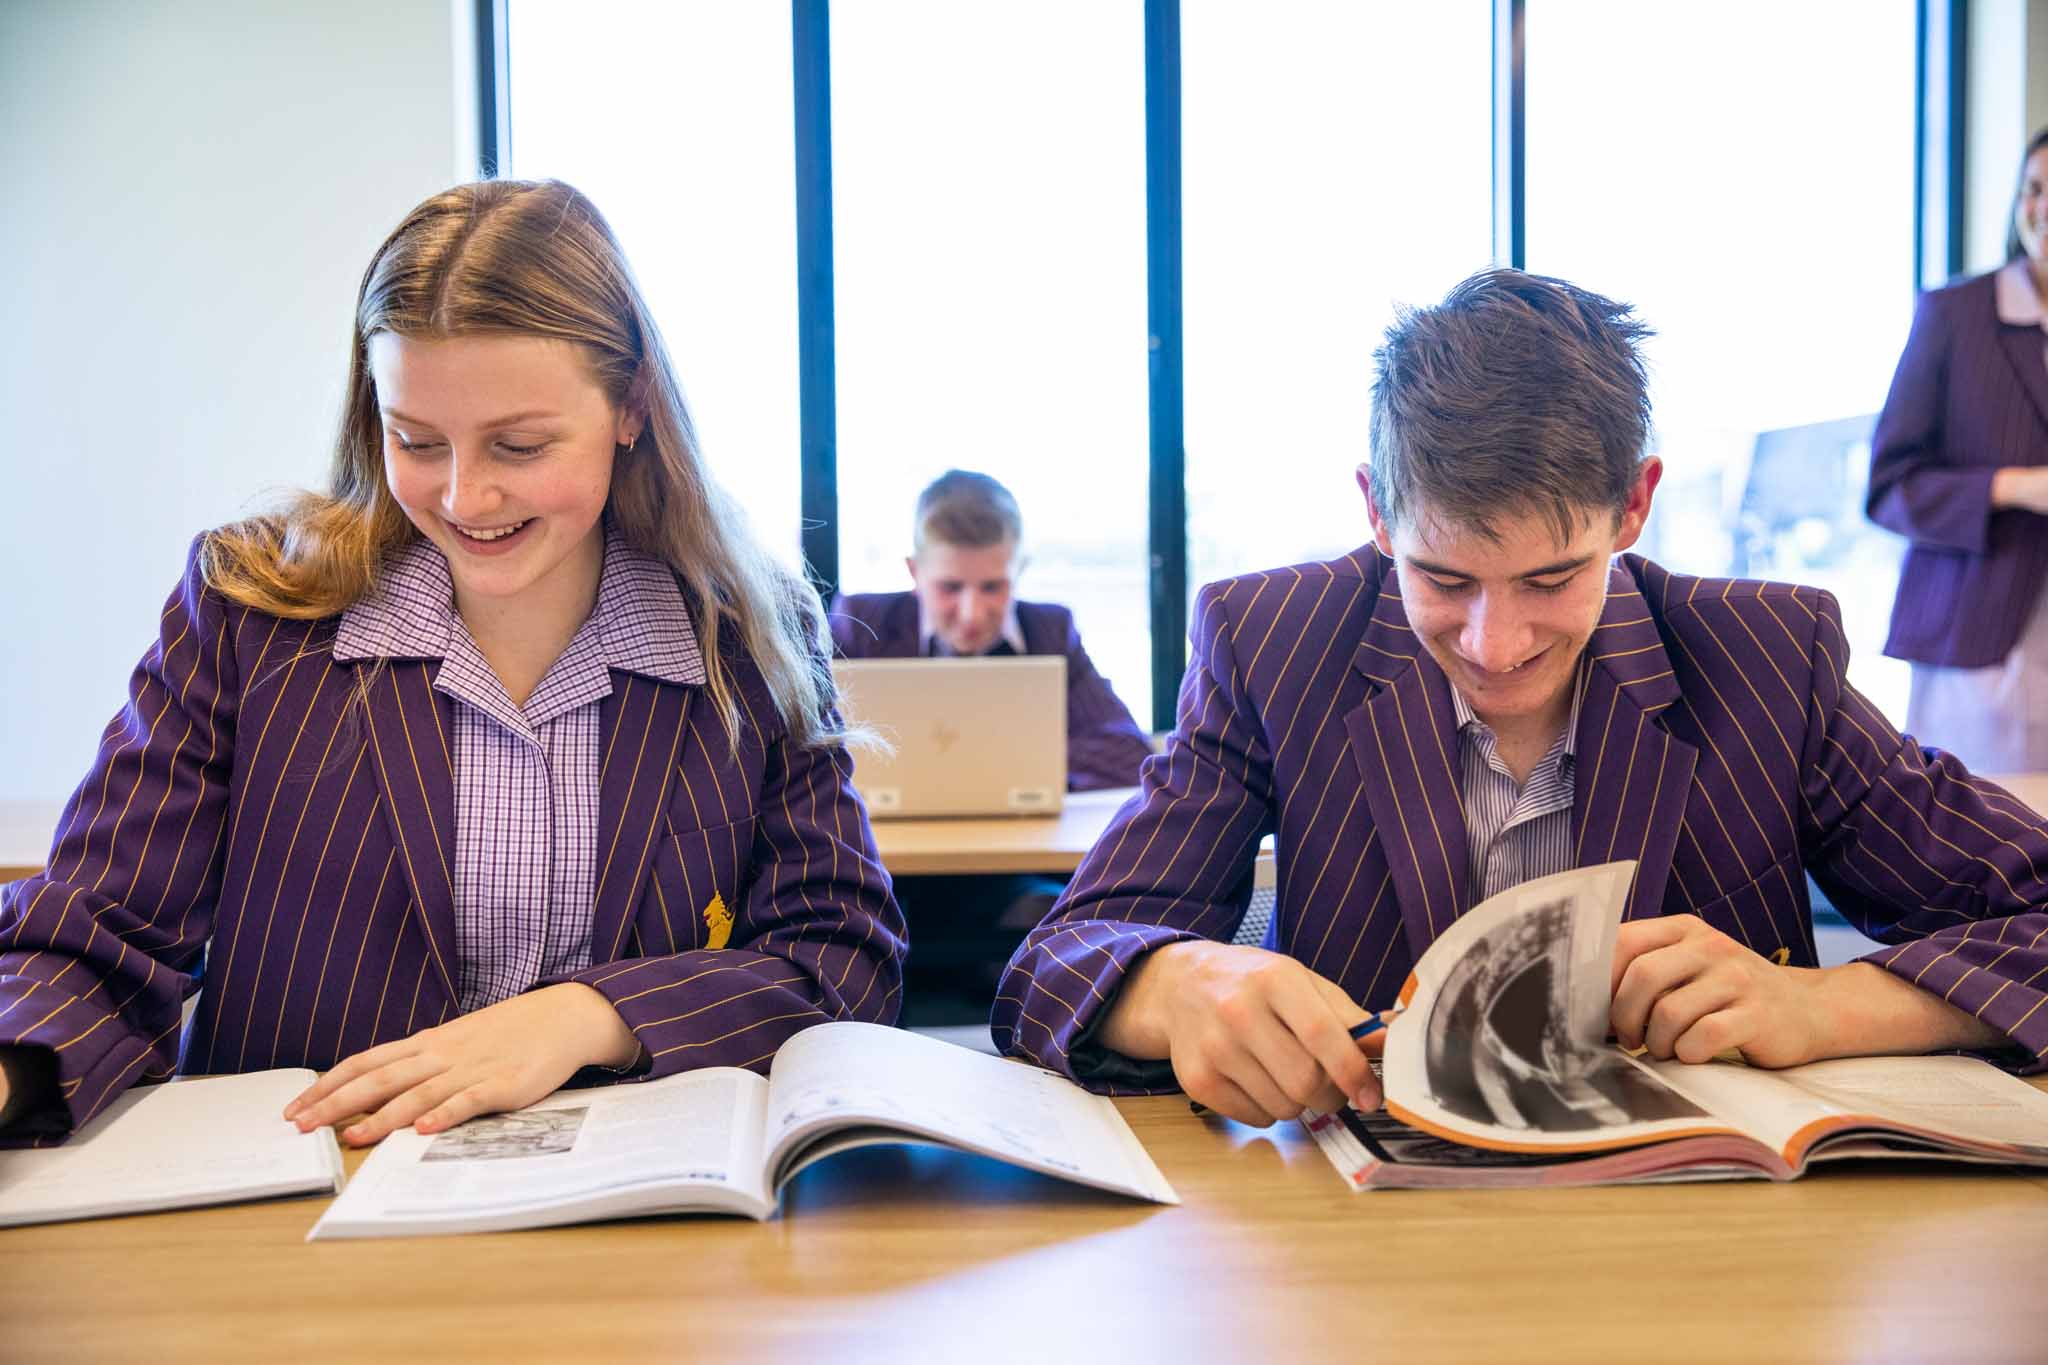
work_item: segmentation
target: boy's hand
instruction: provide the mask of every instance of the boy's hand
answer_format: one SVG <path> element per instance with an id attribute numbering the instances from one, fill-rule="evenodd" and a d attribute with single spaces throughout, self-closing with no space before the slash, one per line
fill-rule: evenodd
<path id="1" fill-rule="evenodd" d="M 1369 1016 L 1340 987 L 1291 958 L 1253 947 L 1184 941 L 1153 950 L 1137 963 L 1111 1006 L 1100 1035 L 1104 1045 L 1137 1059 L 1169 1059 L 1185 1093 L 1211 1109 L 1254 1127 L 1297 1116 L 1307 1107 L 1331 1111 L 1348 1102 L 1370 1111 L 1380 1104 L 1380 1087 L 1370 1068 L 1368 1051 L 1347 1032 Z"/>
<path id="2" fill-rule="evenodd" d="M 1834 1057 L 1989 1047 L 2006 1042 L 2005 1035 L 1965 1011 L 1869 962 L 1853 962 L 1826 969 L 1780 967 L 1691 915 L 1674 915 L 1622 923 L 1617 939 L 1610 1020 L 1616 1036 L 1626 1047 L 1644 1046 L 1653 1057 L 1699 1063 L 1734 1048 L 1751 1064 L 1774 1068 Z"/>
<path id="3" fill-rule="evenodd" d="M 1652 1057 L 1701 1063 L 1734 1048 L 1753 1064 L 1768 1067 L 1792 1066 L 1821 1056 L 1826 1032 L 1816 989 L 1821 974 L 1816 970 L 1776 965 L 1692 915 L 1671 915 L 1622 923 L 1617 939 L 1612 981 L 1611 1026 L 1625 1048 L 1644 1047 Z"/>

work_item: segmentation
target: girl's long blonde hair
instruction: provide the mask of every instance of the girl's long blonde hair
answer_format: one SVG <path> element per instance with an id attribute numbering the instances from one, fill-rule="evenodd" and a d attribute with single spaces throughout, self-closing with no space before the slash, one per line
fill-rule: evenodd
<path id="1" fill-rule="evenodd" d="M 377 250 L 364 274 L 355 315 L 348 382 L 327 493 L 300 493 L 280 514 L 224 528 L 207 538 L 201 565 L 208 585 L 238 604 L 294 620 L 339 614 L 368 594 L 389 554 L 417 534 L 386 486 L 380 413 L 367 359 L 367 340 L 380 331 L 421 338 L 512 332 L 567 341 L 578 346 L 615 409 L 646 414 L 639 438 L 616 457 L 606 511 L 631 546 L 663 560 L 678 574 L 691 605 L 714 704 L 729 735 L 738 736 L 739 703 L 720 642 L 732 630 L 758 669 L 789 736 L 805 747 L 839 742 L 845 734 L 827 718 L 835 693 L 826 654 L 823 613 L 814 589 L 785 570 L 751 536 L 737 510 L 708 478 L 671 361 L 615 237 L 590 200 L 566 183 L 496 180 L 458 186 L 414 208 Z"/>

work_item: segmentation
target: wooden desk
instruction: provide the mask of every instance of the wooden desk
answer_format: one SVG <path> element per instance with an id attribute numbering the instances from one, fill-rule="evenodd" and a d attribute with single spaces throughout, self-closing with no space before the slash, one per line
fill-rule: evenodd
<path id="1" fill-rule="evenodd" d="M 1134 788 L 1069 794 L 1058 817 L 884 820 L 872 824 L 885 867 L 895 874 L 1071 873 Z M 39 872 L 60 811 L 58 803 L 0 801 L 0 882 Z M 2036 809 L 2048 811 L 2048 773 L 1995 778 Z"/>
<path id="2" fill-rule="evenodd" d="M 2009 775 L 1991 775 L 1989 779 L 2006 788 L 2036 811 L 2048 813 L 2048 772 Z"/>
<path id="3" fill-rule="evenodd" d="M 1835 1170 L 1796 1183 L 1513 1192 L 1348 1193 L 1296 1124 L 1261 1132 L 1191 1115 L 1178 1097 L 1119 1102 L 1185 1203 L 1180 1209 L 1137 1205 L 952 1153 L 883 1147 L 845 1154 L 797 1178 L 778 1222 L 681 1218 L 460 1238 L 303 1244 L 322 1201 L 305 1199 L 0 1232 L 0 1356 L 12 1362 L 96 1359 L 601 1359 L 834 1360 L 1435 1361 L 2039 1359 L 2048 1319 L 2035 1268 L 2048 1258 L 2048 1180 L 1902 1163 Z"/>
<path id="4" fill-rule="evenodd" d="M 871 824 L 884 866 L 894 875 L 1017 873 L 1071 873 L 1123 803 L 1136 793 L 1134 787 L 1068 794 L 1058 816 L 876 820 Z"/>

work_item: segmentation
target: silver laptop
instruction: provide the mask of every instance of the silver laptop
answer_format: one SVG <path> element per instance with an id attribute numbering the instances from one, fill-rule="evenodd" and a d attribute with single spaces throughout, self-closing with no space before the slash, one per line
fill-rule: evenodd
<path id="1" fill-rule="evenodd" d="M 871 728 L 894 747 L 894 753 L 856 750 L 854 781 L 873 818 L 1056 813 L 1060 809 L 1066 788 L 1066 659 L 1060 655 L 991 658 L 836 660 L 833 665 L 850 718 Z"/>

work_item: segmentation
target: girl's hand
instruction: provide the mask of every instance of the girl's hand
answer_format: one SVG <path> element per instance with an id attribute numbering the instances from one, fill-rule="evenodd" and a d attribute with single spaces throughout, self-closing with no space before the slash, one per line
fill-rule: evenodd
<path id="1" fill-rule="evenodd" d="M 423 1134 L 442 1131 L 477 1115 L 521 1108 L 553 1092 L 585 1065 L 627 1067 L 640 1055 L 637 1040 L 610 1003 L 592 987 L 570 982 L 530 991 L 407 1037 L 351 1056 L 326 1073 L 287 1106 L 283 1116 L 305 1132 L 359 1114 L 368 1115 L 339 1134 L 350 1145 L 367 1145 L 408 1124 Z"/>

